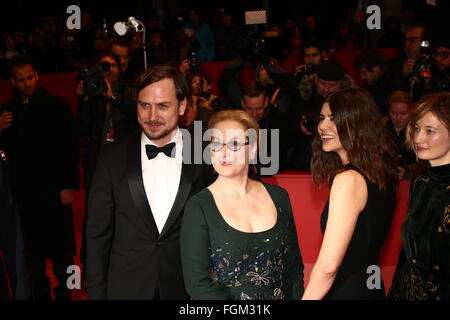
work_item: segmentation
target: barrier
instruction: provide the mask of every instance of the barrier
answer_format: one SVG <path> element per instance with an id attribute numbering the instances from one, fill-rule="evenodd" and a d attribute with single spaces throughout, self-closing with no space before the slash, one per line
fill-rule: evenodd
<path id="1" fill-rule="evenodd" d="M 310 272 L 316 260 L 321 246 L 322 236 L 320 229 L 320 216 L 329 195 L 329 190 L 323 189 L 319 190 L 313 183 L 310 174 L 303 171 L 286 171 L 275 176 L 263 179 L 265 182 L 281 186 L 288 191 L 293 210 L 295 220 L 299 239 L 299 243 L 301 250 L 305 267 L 305 283 L 308 281 Z M 409 181 L 401 181 L 397 194 L 397 204 L 390 230 L 380 257 L 381 270 L 387 291 L 390 288 L 398 257 L 402 245 L 401 234 L 401 226 L 405 218 L 408 209 Z"/>

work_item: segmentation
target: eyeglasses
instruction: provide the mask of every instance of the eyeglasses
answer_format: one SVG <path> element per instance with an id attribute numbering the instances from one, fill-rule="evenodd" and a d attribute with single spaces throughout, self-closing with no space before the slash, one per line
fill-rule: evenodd
<path id="1" fill-rule="evenodd" d="M 227 146 L 228 150 L 235 152 L 239 151 L 244 145 L 249 145 L 249 142 L 242 143 L 238 141 L 233 140 L 226 143 L 222 143 L 218 141 L 211 141 L 210 144 L 211 151 L 216 152 L 218 152 L 222 150 L 225 145 Z"/>

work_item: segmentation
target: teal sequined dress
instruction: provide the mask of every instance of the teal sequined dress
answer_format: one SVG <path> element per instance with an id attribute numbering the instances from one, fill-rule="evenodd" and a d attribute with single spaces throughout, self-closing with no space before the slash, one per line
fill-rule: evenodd
<path id="1" fill-rule="evenodd" d="M 442 166 L 432 167 L 427 173 L 416 178 L 411 184 L 410 205 L 407 217 L 402 227 L 403 248 L 400 256 L 389 297 L 396 300 L 450 300 L 450 164 Z"/>
<path id="2" fill-rule="evenodd" d="M 241 232 L 228 225 L 221 215 L 209 190 L 205 189 L 189 200 L 186 206 L 181 234 L 181 251 L 185 283 L 188 294 L 194 299 L 208 300 L 213 299 L 236 300 L 263 300 L 300 299 L 303 293 L 303 265 L 298 243 L 295 224 L 288 195 L 284 189 L 272 185 L 264 184 L 277 209 L 277 221 L 274 227 L 264 232 L 252 233 Z"/>

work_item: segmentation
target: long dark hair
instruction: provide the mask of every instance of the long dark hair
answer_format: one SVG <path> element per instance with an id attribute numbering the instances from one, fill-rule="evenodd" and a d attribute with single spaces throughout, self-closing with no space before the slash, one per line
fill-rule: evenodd
<path id="1" fill-rule="evenodd" d="M 350 163 L 361 170 L 370 180 L 384 190 L 391 186 L 396 186 L 398 182 L 397 170 L 398 150 L 384 123 L 380 109 L 368 92 L 358 89 L 345 89 L 332 94 L 324 103 L 328 103 L 335 122 L 340 141 L 346 153 Z M 312 143 L 312 155 L 311 167 L 314 183 L 319 186 L 326 184 L 331 185 L 335 176 L 346 169 L 336 152 L 323 152 L 320 135 L 316 134 Z"/>

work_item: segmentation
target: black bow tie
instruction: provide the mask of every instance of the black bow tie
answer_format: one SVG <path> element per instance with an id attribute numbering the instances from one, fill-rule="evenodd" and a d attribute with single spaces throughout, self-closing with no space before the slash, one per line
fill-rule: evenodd
<path id="1" fill-rule="evenodd" d="M 175 156 L 175 152 L 173 152 L 175 149 L 176 144 L 172 142 L 162 147 L 158 147 L 154 145 L 147 144 L 146 147 L 146 151 L 148 159 L 151 160 L 155 158 L 160 152 L 164 153 L 166 156 L 174 158 Z"/>

